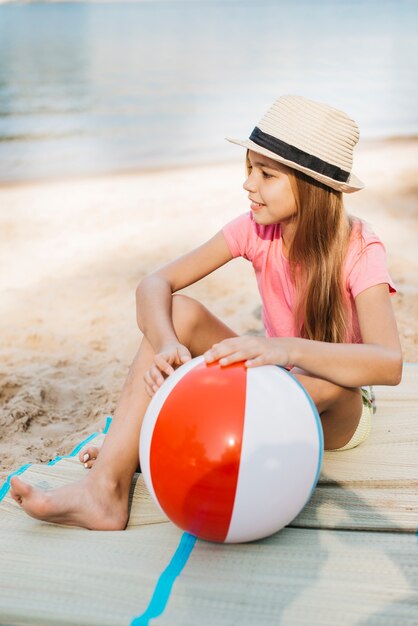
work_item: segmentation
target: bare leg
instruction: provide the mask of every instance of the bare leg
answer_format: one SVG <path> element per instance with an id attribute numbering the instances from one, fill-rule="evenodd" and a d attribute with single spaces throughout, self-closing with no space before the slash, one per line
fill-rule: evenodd
<path id="1" fill-rule="evenodd" d="M 82 480 L 58 489 L 47 491 L 33 488 L 16 476 L 11 479 L 11 495 L 30 516 L 43 520 L 93 529 L 116 530 L 125 528 L 128 517 L 128 498 L 131 481 L 139 460 L 139 435 L 144 414 L 149 402 L 143 383 L 143 377 L 152 362 L 154 353 L 148 341 L 144 337 L 139 351 L 132 364 L 118 404 L 112 424 L 99 456 L 88 476 Z M 320 412 L 324 430 L 326 448 L 334 448 L 344 445 L 355 431 L 361 412 L 361 400 L 359 390 L 344 388 L 314 377 L 294 367 L 293 372 L 308 391 Z M 184 296 L 173 296 L 173 321 L 179 340 L 190 349 L 193 356 L 201 354 L 215 343 L 236 334 L 197 302 Z"/>
<path id="2" fill-rule="evenodd" d="M 109 430 L 99 456 L 87 476 L 82 480 L 55 490 L 45 491 L 30 486 L 16 476 L 11 479 L 11 495 L 30 516 L 47 521 L 102 530 L 117 530 L 125 528 L 128 518 L 128 500 L 131 481 L 139 460 L 139 436 L 144 414 L 149 402 L 149 398 L 144 389 L 143 376 L 149 368 L 155 353 L 145 337 L 132 364 Z M 173 296 L 173 320 L 177 335 L 180 341 L 189 348 L 193 356 L 201 354 L 216 342 L 236 334 L 197 302 L 184 296 Z"/>
<path id="3" fill-rule="evenodd" d="M 356 429 L 362 413 L 362 400 L 359 388 L 342 387 L 328 381 L 314 377 L 303 370 L 295 367 L 292 372 L 308 392 L 316 406 L 320 415 L 323 429 L 325 449 L 335 449 L 343 446 L 350 440 Z"/>
<path id="4" fill-rule="evenodd" d="M 134 449 L 133 442 L 139 440 L 139 426 L 142 420 L 134 419 L 136 411 L 147 408 L 146 393 L 137 393 L 138 388 L 143 388 L 142 377 L 146 370 L 146 365 L 151 362 L 152 351 L 148 342 L 144 339 L 131 367 L 108 435 L 107 444 L 103 446 L 102 457 L 86 478 L 80 481 L 55 490 L 45 491 L 33 488 L 16 477 L 11 480 L 11 495 L 30 516 L 43 520 L 104 530 L 120 529 L 126 527 L 128 498 L 127 484 L 132 478 L 138 457 L 138 450 Z M 121 446 L 125 430 L 126 438 L 122 453 Z"/>

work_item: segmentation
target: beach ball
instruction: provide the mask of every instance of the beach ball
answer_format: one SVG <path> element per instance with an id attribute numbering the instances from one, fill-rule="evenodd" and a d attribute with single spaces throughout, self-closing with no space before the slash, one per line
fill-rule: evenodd
<path id="1" fill-rule="evenodd" d="M 295 377 L 283 368 L 272 365 L 248 368 L 242 363 L 221 367 L 218 363 L 206 364 L 203 357 L 197 357 L 184 364 L 168 377 L 153 397 L 145 415 L 140 436 L 140 460 L 144 481 L 153 499 L 170 520 L 180 528 L 200 538 L 212 541 L 230 543 L 252 541 L 273 534 L 291 522 L 307 503 L 318 480 L 323 454 L 323 436 L 319 415 L 310 397 Z"/>

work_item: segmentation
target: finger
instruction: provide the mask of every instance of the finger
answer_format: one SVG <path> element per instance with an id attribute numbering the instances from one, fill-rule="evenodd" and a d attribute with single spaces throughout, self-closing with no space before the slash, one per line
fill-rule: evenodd
<path id="1" fill-rule="evenodd" d="M 207 362 L 211 362 L 216 361 L 225 356 L 232 351 L 230 347 L 228 350 L 228 347 L 224 345 L 223 346 L 224 342 L 215 344 L 207 351 L 203 355 L 206 361 Z"/>
<path id="2" fill-rule="evenodd" d="M 157 367 L 158 366 L 154 364 L 150 367 L 149 372 L 149 376 L 151 380 L 151 386 L 155 385 L 159 386 L 160 385 L 164 382 L 164 379 L 161 373 L 161 370 Z"/>
<path id="3" fill-rule="evenodd" d="M 144 377 L 145 383 L 150 389 L 154 394 L 163 383 L 165 379 L 161 375 L 161 373 L 158 368 L 154 365 L 152 365 Z"/>
<path id="4" fill-rule="evenodd" d="M 243 352 L 239 351 L 241 352 L 236 352 L 228 355 L 219 359 L 219 364 L 224 367 L 225 366 L 235 363 L 239 362 L 244 361 L 247 359 L 248 355 L 245 355 Z"/>
<path id="5" fill-rule="evenodd" d="M 146 384 L 145 386 L 145 390 L 148 396 L 151 398 L 153 397 L 154 393 L 152 389 L 149 385 Z"/>
<path id="6" fill-rule="evenodd" d="M 246 367 L 255 367 L 266 364 L 266 360 L 264 356 L 260 355 L 260 356 L 249 359 L 247 359 L 244 363 Z"/>
<path id="7" fill-rule="evenodd" d="M 151 388 L 153 383 L 152 379 L 151 379 L 149 371 L 148 371 L 144 374 L 143 378 L 146 387 L 150 387 Z"/>
<path id="8" fill-rule="evenodd" d="M 177 351 L 178 355 L 178 359 L 180 363 L 185 363 L 190 360 L 191 360 L 192 357 L 190 351 L 184 346 L 180 346 Z"/>
<path id="9" fill-rule="evenodd" d="M 224 358 L 235 353 L 244 351 L 245 350 L 249 350 L 248 342 L 245 338 L 241 337 L 232 337 L 224 340 L 218 343 L 213 345 L 210 350 L 211 350 L 217 359 Z"/>
<path id="10" fill-rule="evenodd" d="M 203 356 L 205 360 L 206 363 L 210 363 L 214 361 L 215 359 L 214 355 L 212 350 L 209 350 L 203 354 Z"/>
<path id="11" fill-rule="evenodd" d="M 152 397 L 154 393 L 152 388 L 154 383 L 149 375 L 149 372 L 146 372 L 143 378 L 145 385 L 145 390 L 148 396 Z"/>
<path id="12" fill-rule="evenodd" d="M 154 382 L 149 375 L 148 371 L 146 375 L 144 375 L 145 390 L 148 396 L 151 397 L 153 396 L 158 387 Z"/>
<path id="13" fill-rule="evenodd" d="M 227 355 L 223 354 L 218 354 L 210 352 L 211 353 L 205 353 L 204 356 L 206 362 L 209 363 L 219 362 L 222 366 L 234 361 L 229 361 L 229 359 L 231 359 L 233 355 L 229 352 Z"/>
<path id="14" fill-rule="evenodd" d="M 170 364 L 166 359 L 166 358 L 159 354 L 155 355 L 154 360 L 160 371 L 165 373 L 167 376 L 171 375 L 174 371 L 173 367 Z"/>

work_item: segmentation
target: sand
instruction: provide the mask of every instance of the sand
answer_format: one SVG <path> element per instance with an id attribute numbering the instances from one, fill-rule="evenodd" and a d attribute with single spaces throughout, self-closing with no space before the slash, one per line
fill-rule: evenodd
<path id="1" fill-rule="evenodd" d="M 0 186 L 0 352 L 0 480 L 23 463 L 45 461 L 70 451 L 81 439 L 101 428 L 107 414 L 112 414 L 130 363 L 142 338 L 135 322 L 135 287 L 144 275 L 207 239 L 229 220 L 248 209 L 246 193 L 242 188 L 244 169 L 242 161 L 167 170 L 128 173 L 91 178 L 6 185 Z M 355 171 L 367 184 L 365 191 L 345 197 L 348 211 L 368 221 L 386 245 L 390 272 L 399 290 L 393 301 L 406 362 L 418 362 L 417 318 L 418 314 L 418 183 L 418 138 L 365 142 L 357 150 Z M 240 258 L 185 291 L 200 299 L 238 333 L 261 331 L 260 301 L 250 264 Z"/>

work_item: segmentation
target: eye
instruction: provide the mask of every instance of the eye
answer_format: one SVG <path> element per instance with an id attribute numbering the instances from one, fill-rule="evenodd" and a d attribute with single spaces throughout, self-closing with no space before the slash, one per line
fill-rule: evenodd
<path id="1" fill-rule="evenodd" d="M 266 172 L 262 171 L 263 177 L 268 179 L 274 177 Z"/>

